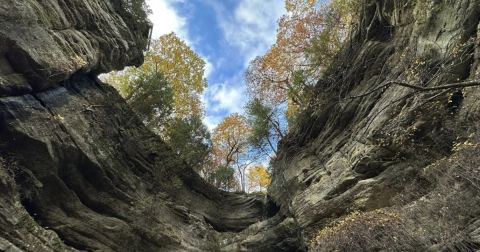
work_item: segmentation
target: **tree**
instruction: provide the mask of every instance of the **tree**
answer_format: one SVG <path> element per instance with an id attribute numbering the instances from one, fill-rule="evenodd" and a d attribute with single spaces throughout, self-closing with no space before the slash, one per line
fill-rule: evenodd
<path id="1" fill-rule="evenodd" d="M 169 83 L 161 73 L 155 73 L 148 75 L 146 74 L 140 75 L 133 79 L 126 85 L 119 86 L 120 92 L 125 98 L 135 112 L 140 116 L 147 126 L 151 126 L 153 128 L 157 125 L 163 125 L 170 117 L 173 111 L 173 95 L 171 87 Z"/>
<path id="2" fill-rule="evenodd" d="M 238 188 L 238 183 L 236 179 L 235 178 L 235 171 L 233 168 L 221 165 L 222 166 L 217 167 L 217 168 L 211 177 L 211 184 L 212 184 L 218 188 L 226 191 L 230 191 L 237 190 Z"/>
<path id="3" fill-rule="evenodd" d="M 206 126 L 202 122 L 201 118 L 198 116 L 193 116 L 186 118 L 175 118 L 168 122 L 166 128 L 167 141 L 176 153 L 180 155 L 186 162 L 198 172 L 202 171 L 206 162 L 211 149 L 211 144 L 210 133 Z"/>
<path id="4" fill-rule="evenodd" d="M 333 0 L 330 5 L 319 6 L 319 2 L 315 0 L 285 0 L 285 6 L 287 13 L 279 19 L 276 42 L 265 55 L 257 57 L 252 61 L 247 69 L 245 76 L 251 96 L 255 98 L 269 100 L 277 104 L 288 103 L 289 116 L 294 115 L 299 107 L 303 106 L 308 100 L 309 92 L 321 74 L 322 70 L 326 68 L 338 51 L 348 32 L 353 17 L 355 0 Z"/>
<path id="5" fill-rule="evenodd" d="M 329 66 L 335 55 L 337 54 L 352 28 L 354 21 L 357 17 L 357 11 L 359 8 L 359 0 L 332 0 L 329 5 L 321 9 L 321 14 L 323 17 L 323 24 L 322 29 L 311 41 L 306 51 L 306 55 L 308 60 L 311 64 L 325 68 Z"/>
<path id="6" fill-rule="evenodd" d="M 208 84 L 204 77 L 205 69 L 205 61 L 184 42 L 173 33 L 162 36 L 157 40 L 153 40 L 150 50 L 146 53 L 144 64 L 138 68 L 128 68 L 123 71 L 109 74 L 105 80 L 119 90 L 121 95 L 127 98 L 129 95 L 141 92 L 141 85 L 135 85 L 136 81 L 141 78 L 152 76 L 162 75 L 169 84 L 173 98 L 172 111 L 171 115 L 174 117 L 185 118 L 192 116 L 202 116 L 203 112 L 201 101 L 201 95 Z M 166 82 L 158 82 L 157 85 L 164 85 Z M 158 92 L 162 89 L 156 89 Z"/>
<path id="7" fill-rule="evenodd" d="M 246 191 L 246 170 L 258 157 L 250 147 L 248 140 L 250 129 L 248 126 L 246 118 L 238 114 L 233 114 L 228 116 L 214 129 L 212 137 L 213 147 L 213 162 L 218 167 L 226 167 L 235 169 L 239 182 L 241 191 Z"/>
<path id="8" fill-rule="evenodd" d="M 182 40 L 177 37 L 174 33 L 170 33 L 161 37 L 152 43 L 151 54 L 147 59 L 146 64 L 141 67 L 149 71 L 158 71 L 164 74 L 167 80 L 171 83 L 174 96 L 174 101 L 175 115 L 178 117 L 186 117 L 192 115 L 200 116 L 203 112 L 201 101 L 201 95 L 208 84 L 204 76 L 206 62 L 197 54 Z"/>
<path id="9" fill-rule="evenodd" d="M 146 0 L 124 0 L 122 3 L 121 1 L 123 9 L 127 11 L 132 17 L 135 21 L 140 22 L 145 22 L 146 19 L 147 21 L 148 16 L 151 12 L 151 10 L 145 1 Z"/>
<path id="10" fill-rule="evenodd" d="M 130 67 L 120 72 L 108 74 L 106 81 L 115 87 L 142 119 L 147 126 L 158 134 L 188 163 L 196 170 L 200 172 L 205 168 L 205 164 L 211 150 L 211 143 L 209 131 L 202 123 L 203 109 L 200 98 L 207 84 L 204 77 L 205 63 L 201 57 L 197 54 L 183 41 L 171 32 L 153 41 L 150 49 L 145 55 L 145 61 L 143 65 L 137 68 Z"/>
<path id="11" fill-rule="evenodd" d="M 251 132 L 248 140 L 251 145 L 261 151 L 264 155 L 271 156 L 271 153 L 276 153 L 276 145 L 279 140 L 283 138 L 286 130 L 285 123 L 282 123 L 282 118 L 281 114 L 277 108 L 262 101 L 254 98 L 247 104 L 246 111 L 248 121 Z"/>
<path id="12" fill-rule="evenodd" d="M 254 189 L 258 188 L 261 190 L 266 190 L 266 189 L 271 182 L 271 179 L 269 171 L 262 165 L 258 165 L 249 170 L 248 175 L 249 187 L 249 191 L 256 190 Z"/>

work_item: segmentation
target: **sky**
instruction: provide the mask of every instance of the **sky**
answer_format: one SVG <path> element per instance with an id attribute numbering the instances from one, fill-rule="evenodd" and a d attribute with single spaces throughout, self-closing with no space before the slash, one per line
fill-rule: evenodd
<path id="1" fill-rule="evenodd" d="M 226 116 L 233 113 L 242 111 L 248 99 L 243 76 L 248 63 L 257 56 L 264 54 L 275 41 L 277 21 L 284 13 L 284 0 L 147 0 L 153 13 L 150 17 L 153 24 L 153 38 L 157 38 L 162 35 L 174 32 L 199 54 L 206 62 L 206 76 L 209 85 L 203 97 L 206 114 L 204 121 L 208 128 L 212 129 Z"/>

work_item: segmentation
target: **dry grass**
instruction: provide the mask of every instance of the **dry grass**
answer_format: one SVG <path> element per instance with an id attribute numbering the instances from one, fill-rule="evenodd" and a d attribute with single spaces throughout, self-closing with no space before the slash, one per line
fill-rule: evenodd
<path id="1" fill-rule="evenodd" d="M 417 239 L 405 230 L 402 217 L 399 213 L 391 209 L 380 209 L 365 213 L 353 212 L 342 219 L 319 231 L 310 243 L 310 251 L 381 251 L 385 250 L 392 251 L 413 251 L 414 248 L 420 248 L 421 244 Z"/>
<path id="2" fill-rule="evenodd" d="M 397 205 L 393 208 L 386 208 L 363 213 L 355 212 L 318 231 L 310 243 L 310 251 L 456 251 L 463 252 L 478 251 L 480 247 L 480 241 L 474 234 L 474 230 L 480 229 L 480 158 L 479 137 L 471 135 L 467 138 L 458 141 L 454 146 L 452 155 L 423 168 L 418 180 L 406 185 L 406 189 L 403 195 L 393 201 Z M 430 184 L 429 189 L 424 189 L 426 180 Z"/>

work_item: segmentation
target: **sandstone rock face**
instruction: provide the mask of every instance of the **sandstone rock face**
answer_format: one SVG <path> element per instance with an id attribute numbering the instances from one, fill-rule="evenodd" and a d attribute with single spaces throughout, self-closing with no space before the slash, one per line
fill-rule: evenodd
<path id="1" fill-rule="evenodd" d="M 317 86 L 315 98 L 280 145 L 278 156 L 274 163 L 273 181 L 267 197 L 222 192 L 207 184 L 160 139 L 146 128 L 112 87 L 100 82 L 96 74 L 140 63 L 147 40 L 149 25 L 125 9 L 125 1 L 119 0 L 0 0 L 0 168 L 0 251 L 306 251 L 474 251 L 480 248 L 480 149 L 479 145 L 480 87 L 420 90 L 391 83 L 395 81 L 422 87 L 438 87 L 449 83 L 480 79 L 480 1 L 395 0 L 391 1 L 365 0 L 360 9 L 360 21 L 351 40 Z"/>
<path id="2" fill-rule="evenodd" d="M 100 0 L 89 1 L 81 0 L 28 0 L 24 1 L 10 0 L 2 0 L 0 7 L 0 21 L 1 25 L 0 34 L 0 96 L 17 95 L 43 90 L 56 85 L 61 81 L 69 78 L 73 73 L 82 72 L 102 73 L 117 69 L 121 69 L 127 65 L 139 65 L 142 61 L 142 51 L 146 46 L 150 25 L 144 20 L 135 20 L 134 15 L 125 8 L 127 1 L 121 0 L 104 1 Z"/>
<path id="3" fill-rule="evenodd" d="M 16 213 L 5 220 L 12 223 L 0 228 L 8 241 L 23 250 L 33 251 L 54 246 L 53 242 L 67 245 L 74 249 L 93 251 L 140 251 L 215 250 L 220 248 L 219 234 L 225 232 L 238 232 L 268 216 L 265 210 L 265 199 L 261 197 L 224 193 L 207 184 L 169 149 L 158 137 L 146 129 L 112 87 L 102 84 L 88 76 L 77 75 L 62 83 L 63 87 L 30 95 L 0 98 L 2 155 L 5 159 L 4 164 L 12 168 L 5 171 L 15 175 L 19 194 L 12 198 L 17 200 L 10 203 L 11 207 L 20 207 L 19 199 L 24 207 L 21 215 Z M 62 239 L 40 241 L 33 249 L 14 242 L 24 240 L 22 232 L 10 233 L 18 225 L 24 225 L 18 220 L 24 216 L 32 216 L 38 224 L 32 226 L 44 232 L 51 229 Z M 6 173 L 7 182 L 3 185 L 8 186 L 12 183 Z M 7 191 L 14 195 L 15 190 L 11 188 Z"/>
<path id="4" fill-rule="evenodd" d="M 282 143 L 275 165 L 274 179 L 269 192 L 285 213 L 290 213 L 305 230 L 304 241 L 314 241 L 318 235 L 319 244 L 311 245 L 311 250 L 368 251 L 383 248 L 370 239 L 376 235 L 365 231 L 350 244 L 362 244 L 355 247 L 340 247 L 343 241 L 330 231 L 354 230 L 361 221 L 351 221 L 351 226 L 337 223 L 357 211 L 366 212 L 378 209 L 398 213 L 403 230 L 408 230 L 409 240 L 418 247 L 410 246 L 397 235 L 399 247 L 382 247 L 388 251 L 404 251 L 447 250 L 472 251 L 480 247 L 478 235 L 480 213 L 477 206 L 480 202 L 479 150 L 480 87 L 423 91 L 388 83 L 394 81 L 426 87 L 436 87 L 461 81 L 479 80 L 478 67 L 480 1 L 366 1 L 362 8 L 360 22 L 352 39 L 322 80 L 318 83 L 315 102 L 300 117 L 300 121 Z M 337 241 L 337 245 L 327 244 L 328 239 Z"/>
<path id="5" fill-rule="evenodd" d="M 142 20 L 136 20 L 124 5 L 129 1 L 113 0 L 74 0 L 16 1 L 4 0 L 0 9 L 0 143 L 0 251 L 213 251 L 263 247 L 266 251 L 275 249 L 286 250 L 298 248 L 299 239 L 281 236 L 295 230 L 294 224 L 276 211 L 267 197 L 222 192 L 206 183 L 189 167 L 157 136 L 147 129 L 113 88 L 100 82 L 95 76 L 101 73 L 141 63 L 148 38 L 149 24 Z M 270 232 L 270 228 L 283 231 L 264 238 L 263 233 Z"/>

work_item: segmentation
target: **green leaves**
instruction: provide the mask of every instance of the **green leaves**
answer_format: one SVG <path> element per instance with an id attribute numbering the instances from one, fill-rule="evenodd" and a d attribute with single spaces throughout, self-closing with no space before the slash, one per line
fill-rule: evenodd
<path id="1" fill-rule="evenodd" d="M 206 161 L 211 151 L 211 145 L 210 134 L 202 122 L 203 108 L 200 98 L 207 84 L 204 74 L 205 70 L 205 61 L 198 55 L 182 40 L 173 33 L 169 33 L 152 42 L 151 49 L 145 53 L 145 61 L 143 65 L 137 68 L 127 68 L 120 72 L 112 73 L 107 76 L 106 81 L 116 87 L 132 108 L 142 119 L 147 126 L 161 136 L 173 149 L 176 153 L 196 170 L 200 172 L 206 167 Z"/>
<path id="2" fill-rule="evenodd" d="M 287 130 L 287 123 L 283 109 L 285 109 L 279 105 L 263 101 L 259 99 L 253 99 L 247 104 L 246 111 L 250 129 L 252 130 L 249 139 L 250 144 L 251 144 L 266 156 L 270 156 L 277 150 L 276 145 L 281 138 L 283 138 Z"/>
<path id="3" fill-rule="evenodd" d="M 173 33 L 161 36 L 159 40 L 153 42 L 151 53 L 147 59 L 145 68 L 149 67 L 149 71 L 159 72 L 163 73 L 172 86 L 174 97 L 174 101 L 175 113 L 177 117 L 187 117 L 191 115 L 200 116 L 203 112 L 200 97 L 207 85 L 207 82 L 204 77 L 205 67 L 206 62 L 197 54 L 182 40 Z"/>
<path id="4" fill-rule="evenodd" d="M 317 0 L 285 0 L 285 6 L 287 13 L 279 19 L 277 35 L 275 44 L 269 49 L 265 55 L 257 57 L 250 63 L 245 75 L 251 97 L 255 99 L 267 99 L 273 102 L 275 108 L 287 103 L 287 117 L 291 120 L 303 108 L 307 107 L 309 101 L 308 97 L 312 94 L 311 90 L 340 49 L 352 26 L 358 0 L 332 0 L 326 5 Z"/>
<path id="5" fill-rule="evenodd" d="M 153 92 L 152 96 L 158 98 L 158 94 L 153 93 L 164 92 L 169 93 L 162 96 L 171 96 L 171 106 L 164 108 L 167 110 L 172 110 L 171 113 L 174 117 L 187 118 L 191 116 L 202 116 L 203 110 L 200 97 L 207 85 L 207 81 L 204 77 L 205 67 L 205 61 L 189 47 L 184 41 L 177 37 L 174 33 L 169 33 L 152 42 L 151 49 L 145 55 L 145 61 L 143 65 L 138 68 L 127 68 L 123 71 L 109 74 L 106 81 L 111 84 L 119 90 L 121 95 L 129 101 L 129 96 L 136 96 L 147 91 Z M 148 107 L 148 104 L 141 104 L 140 99 L 136 106 L 139 107 Z M 163 103 L 156 107 L 159 108 L 166 103 Z M 163 76 L 163 80 L 160 80 L 158 76 Z M 150 85 L 143 89 L 142 85 Z M 166 114 L 162 111 L 156 111 L 162 114 Z M 161 127 L 161 125 L 155 125 L 156 128 Z M 144 103 L 150 103 L 150 99 Z M 160 86 L 166 87 L 162 90 Z M 154 85 L 158 85 L 155 89 Z M 157 79 L 156 83 L 153 82 Z"/>
<path id="6" fill-rule="evenodd" d="M 157 73 L 150 75 L 142 75 L 132 81 L 129 87 L 125 91 L 127 101 L 143 120 L 147 126 L 157 127 L 164 124 L 170 117 L 173 111 L 173 93 L 170 85 L 162 74 Z"/>
<path id="7" fill-rule="evenodd" d="M 187 118 L 176 118 L 170 121 L 167 126 L 167 131 L 168 141 L 173 149 L 178 154 L 191 166 L 198 171 L 202 169 L 211 151 L 211 145 L 210 134 L 206 126 L 202 122 L 201 118 L 198 116 L 194 116 Z"/>
<path id="8" fill-rule="evenodd" d="M 254 146 L 258 148 L 262 148 L 270 139 L 273 128 L 273 124 L 271 121 L 272 112 L 272 108 L 265 105 L 258 99 L 253 99 L 255 100 L 250 101 L 246 108 L 246 112 L 248 116 L 248 121 L 251 129 L 251 133 L 249 137 L 249 142 Z"/>
<path id="9" fill-rule="evenodd" d="M 218 188 L 225 190 L 230 190 L 238 188 L 238 184 L 235 178 L 234 173 L 235 175 L 235 171 L 233 168 L 226 166 L 219 166 L 213 175 L 214 185 Z"/>

